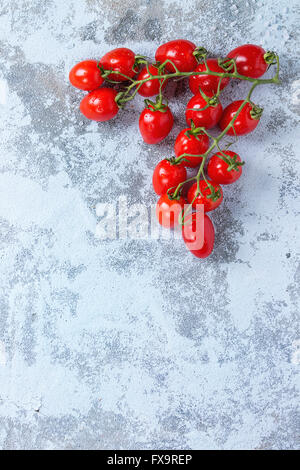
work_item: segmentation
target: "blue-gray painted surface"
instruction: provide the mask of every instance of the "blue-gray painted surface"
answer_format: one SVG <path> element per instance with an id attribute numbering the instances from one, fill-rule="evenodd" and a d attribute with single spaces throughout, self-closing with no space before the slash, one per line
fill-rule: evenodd
<path id="1" fill-rule="evenodd" d="M 17 2 L 2 0 L 0 4 L 0 419 L 0 448 L 10 449 L 299 449 L 299 380 L 300 348 L 299 317 L 299 148 L 300 76 L 296 57 L 299 50 L 299 6 L 296 0 L 233 1 L 105 0 L 21 0 Z M 156 199 L 151 186 L 152 169 L 162 157 L 170 156 L 175 138 L 184 123 L 184 107 L 191 94 L 181 82 L 169 86 L 168 97 L 176 118 L 174 128 L 164 143 L 154 147 L 143 144 L 136 125 L 144 102 L 139 97 L 109 123 L 88 122 L 78 111 L 82 93 L 68 85 L 68 72 L 73 64 L 85 58 L 98 58 L 112 48 L 124 45 L 152 57 L 158 44 L 179 37 L 188 38 L 219 56 L 242 43 L 252 42 L 277 51 L 282 59 L 282 86 L 259 88 L 252 99 L 266 108 L 260 124 L 254 133 L 243 138 L 233 147 L 246 162 L 241 180 L 224 190 L 224 204 L 211 215 L 216 229 L 216 245 L 213 255 L 205 261 L 191 257 L 180 240 L 125 240 L 101 241 L 94 236 L 97 220 L 95 207 L 98 202 L 113 202 L 122 194 L 132 203 L 153 204 Z M 223 104 L 245 96 L 247 84 L 234 82 L 224 92 Z"/>

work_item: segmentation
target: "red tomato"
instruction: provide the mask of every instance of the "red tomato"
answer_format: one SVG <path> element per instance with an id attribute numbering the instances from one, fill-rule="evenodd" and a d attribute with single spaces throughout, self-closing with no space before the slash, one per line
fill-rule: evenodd
<path id="1" fill-rule="evenodd" d="M 101 72 L 97 66 L 98 62 L 95 60 L 85 60 L 75 65 L 71 70 L 69 74 L 69 80 L 73 86 L 82 90 L 88 91 L 92 91 L 101 86 L 104 80 L 101 76 Z"/>
<path id="2" fill-rule="evenodd" d="M 182 39 L 170 41 L 160 46 L 157 50 L 155 56 L 156 61 L 161 63 L 161 64 L 168 60 L 172 61 L 179 71 L 184 72 L 189 72 L 194 70 L 197 65 L 197 61 L 193 53 L 196 48 L 195 44 L 187 40 Z M 167 63 L 165 67 L 166 70 L 171 73 L 175 72 L 174 68 L 171 63 Z"/>
<path id="3" fill-rule="evenodd" d="M 235 168 L 230 169 L 230 165 L 220 157 L 223 157 L 222 153 L 218 152 L 219 153 L 214 154 L 209 161 L 207 169 L 207 173 L 209 177 L 213 182 L 221 184 L 230 184 L 234 182 L 239 179 L 242 173 L 242 166 L 238 166 Z M 234 156 L 236 162 L 241 162 L 239 155 L 232 151 L 228 150 L 221 151 L 227 156 L 230 161 L 234 162 Z"/>
<path id="4" fill-rule="evenodd" d="M 199 87 L 204 93 L 209 92 L 216 93 L 218 89 L 218 84 L 220 80 L 220 77 L 206 74 L 204 75 L 191 75 L 189 79 L 189 86 L 192 93 L 197 94 L 199 93 Z M 211 71 L 220 73 L 224 73 L 224 71 L 218 64 L 218 59 L 207 59 L 207 63 L 208 67 Z M 207 70 L 205 63 L 204 62 L 198 64 L 194 72 L 202 72 Z M 227 77 L 223 78 L 220 86 L 220 90 L 222 90 L 229 84 L 230 78 Z"/>
<path id="5" fill-rule="evenodd" d="M 150 97 L 159 94 L 160 88 L 160 83 L 163 81 L 158 79 L 152 79 L 154 80 L 149 80 L 143 84 L 142 84 L 138 90 L 138 93 L 142 96 L 146 97 Z M 137 80 L 143 80 L 149 77 L 149 74 L 147 70 L 147 67 L 144 67 L 140 72 L 137 78 Z M 149 65 L 149 70 L 152 75 L 158 75 L 158 68 L 153 65 Z M 164 89 L 167 83 L 167 80 L 165 80 L 162 86 L 162 90 Z"/>
<path id="6" fill-rule="evenodd" d="M 80 104 L 80 110 L 84 116 L 91 120 L 100 121 L 106 121 L 111 119 L 119 112 L 119 108 L 115 100 L 117 93 L 118 92 L 110 88 L 104 88 L 104 87 L 93 91 L 86 95 L 82 100 Z"/>
<path id="7" fill-rule="evenodd" d="M 220 102 L 217 103 L 216 106 L 209 106 L 205 109 L 204 109 L 207 105 L 205 100 L 200 93 L 191 98 L 187 105 L 186 112 L 186 120 L 188 125 L 191 125 L 191 119 L 194 123 L 196 127 L 204 127 L 205 129 L 209 129 L 215 126 L 218 122 L 221 117 L 222 113 L 222 106 Z M 198 110 L 192 110 L 192 108 L 196 108 Z M 206 94 L 210 97 L 211 94 Z"/>
<path id="8" fill-rule="evenodd" d="M 200 133 L 193 134 L 193 130 L 190 128 L 186 128 L 181 131 L 178 135 L 176 139 L 174 148 L 176 157 L 178 157 L 184 154 L 188 154 L 197 155 L 204 154 L 207 150 L 209 146 L 209 139 L 207 135 L 200 131 Z M 184 157 L 189 161 L 182 161 L 182 164 L 187 167 L 197 167 L 202 161 L 202 157 Z"/>
<path id="9" fill-rule="evenodd" d="M 140 131 L 144 141 L 149 144 L 156 144 L 160 142 L 168 135 L 171 130 L 173 126 L 173 116 L 169 108 L 170 107 L 165 106 L 161 109 L 156 109 L 155 106 L 150 104 L 142 112 L 139 119 L 139 125 Z"/>
<path id="10" fill-rule="evenodd" d="M 153 187 L 156 194 L 161 195 L 167 192 L 171 187 L 175 190 L 178 185 L 186 180 L 187 175 L 185 167 L 181 164 L 172 164 L 171 160 L 164 159 L 155 167 L 153 175 Z"/>
<path id="11" fill-rule="evenodd" d="M 137 72 L 134 68 L 135 62 L 135 56 L 134 52 L 127 48 L 117 48 L 107 53 L 101 58 L 100 63 L 105 70 L 112 70 L 120 72 L 128 77 L 132 78 Z M 120 82 L 127 81 L 127 78 L 121 75 L 112 73 L 108 77 L 109 79 Z"/>
<path id="12" fill-rule="evenodd" d="M 255 45 L 251 44 L 247 44 L 238 47 L 231 51 L 227 56 L 229 58 L 235 58 L 236 60 L 237 72 L 241 75 L 247 76 L 253 78 L 259 78 L 267 71 L 268 65 L 265 60 L 264 56 L 266 52 L 262 47 Z"/>
<path id="13" fill-rule="evenodd" d="M 257 126 L 259 122 L 259 118 L 253 118 L 250 114 L 254 107 L 249 103 L 247 103 L 238 116 L 233 125 L 234 129 L 231 126 L 227 132 L 228 135 L 244 135 L 249 133 L 253 131 Z M 228 105 L 225 109 L 219 122 L 219 125 L 222 131 L 227 127 L 235 115 L 237 111 L 242 104 L 244 100 L 237 100 Z"/>
<path id="14" fill-rule="evenodd" d="M 222 188 L 218 184 L 213 181 L 208 181 L 214 188 L 215 192 L 219 192 L 220 196 L 215 202 L 212 198 L 208 198 L 207 196 L 211 195 L 211 190 L 208 186 L 205 180 L 200 180 L 199 184 L 199 188 L 202 195 L 198 194 L 197 183 L 194 183 L 190 188 L 188 192 L 187 199 L 189 204 L 191 204 L 194 209 L 197 205 L 204 204 L 204 211 L 207 212 L 211 211 L 217 208 L 221 203 L 223 199 L 223 195 Z"/>
<path id="15" fill-rule="evenodd" d="M 183 239 L 187 247 L 191 252 L 195 256 L 199 258 L 204 258 L 208 257 L 211 253 L 213 249 L 214 245 L 215 233 L 213 224 L 210 218 L 205 214 L 203 219 L 198 217 L 197 216 L 196 211 L 185 218 L 185 223 L 182 228 L 182 233 Z"/>
<path id="16" fill-rule="evenodd" d="M 163 194 L 158 201 L 156 207 L 156 215 L 159 222 L 163 226 L 167 228 L 173 228 L 179 224 L 179 216 L 184 208 L 184 206 L 186 203 L 185 199 L 182 196 L 178 199 L 170 199 L 169 194 Z"/>

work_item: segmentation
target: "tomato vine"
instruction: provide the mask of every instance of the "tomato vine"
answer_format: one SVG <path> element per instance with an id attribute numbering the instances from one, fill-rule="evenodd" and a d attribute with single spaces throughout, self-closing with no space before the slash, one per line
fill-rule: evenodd
<path id="1" fill-rule="evenodd" d="M 186 119 L 189 127 L 180 132 L 175 145 L 175 157 L 161 161 L 155 172 L 155 178 L 165 178 L 161 183 L 158 179 L 154 185 L 157 194 L 162 194 L 158 205 L 163 204 L 168 210 L 178 202 L 180 210 L 179 223 L 184 226 L 186 217 L 196 200 L 204 200 L 205 212 L 214 209 L 221 203 L 223 196 L 222 190 L 215 180 L 206 177 L 205 166 L 209 155 L 215 150 L 209 173 L 219 179 L 222 184 L 229 184 L 237 180 L 241 174 L 242 161 L 238 155 L 228 149 L 232 142 L 221 148 L 220 143 L 225 135 L 239 136 L 250 132 L 256 128 L 264 109 L 251 102 L 252 94 L 256 87 L 267 84 L 278 84 L 280 67 L 278 55 L 270 51 L 265 51 L 260 46 L 250 45 L 239 46 L 228 54 L 226 58 L 208 58 L 208 52 L 202 47 L 197 47 L 188 40 L 177 40 L 161 45 L 156 52 L 156 62 L 152 63 L 146 57 L 134 55 L 131 50 L 123 48 L 116 49 L 108 53 L 99 61 L 85 61 L 73 67 L 70 73 L 70 81 L 76 87 L 87 91 L 91 85 L 95 85 L 81 103 L 80 109 L 86 117 L 100 121 L 111 119 L 122 108 L 139 94 L 146 97 L 145 108 L 140 117 L 140 130 L 145 142 L 152 144 L 160 142 L 167 136 L 173 125 L 173 117 L 163 93 L 166 84 L 169 80 L 189 78 L 190 87 L 194 94 L 186 109 Z M 218 99 L 230 79 L 249 82 L 251 86 L 245 99 L 232 102 L 224 111 Z M 188 197 L 189 203 L 187 210 L 183 208 L 182 188 L 191 181 L 195 182 L 189 194 L 193 194 L 193 198 Z M 186 171 L 178 169 L 184 167 L 199 167 L 197 174 L 187 178 Z M 276 69 L 273 78 L 260 78 L 268 68 L 274 65 Z M 123 89 L 118 91 L 100 86 L 104 83 L 122 85 Z M 218 122 L 221 132 L 215 137 L 208 130 Z M 199 252 L 191 250 L 197 257 L 206 257 Z M 176 186 L 165 188 L 169 182 L 175 182 Z M 206 150 L 202 153 L 194 153 L 195 149 Z M 167 168 L 170 173 L 168 177 L 163 177 Z M 156 101 L 147 98 L 156 94 Z M 194 152 L 179 151 L 181 147 Z M 172 227 L 177 222 L 173 218 Z M 153 133 L 155 125 L 157 132 Z M 148 135 L 151 128 L 152 135 Z M 165 193 L 160 192 L 164 188 Z"/>

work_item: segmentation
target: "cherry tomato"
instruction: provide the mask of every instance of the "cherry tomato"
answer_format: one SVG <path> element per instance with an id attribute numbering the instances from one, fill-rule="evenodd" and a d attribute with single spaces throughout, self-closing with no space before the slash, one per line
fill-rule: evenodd
<path id="1" fill-rule="evenodd" d="M 206 74 L 204 75 L 191 75 L 189 79 L 189 85 L 191 92 L 198 95 L 200 87 L 203 92 L 209 92 L 216 93 L 218 90 L 218 84 L 220 80 L 220 77 Z M 218 59 L 207 59 L 207 63 L 208 67 L 211 71 L 220 73 L 224 73 L 224 71 L 218 64 Z M 194 72 L 202 72 L 207 70 L 205 63 L 204 62 L 198 64 Z M 222 90 L 229 84 L 230 78 L 226 77 L 221 80 L 220 90 Z"/>
<path id="2" fill-rule="evenodd" d="M 211 253 L 214 246 L 215 232 L 213 224 L 210 218 L 205 214 L 203 221 L 197 217 L 196 211 L 185 218 L 185 223 L 182 228 L 182 233 L 183 239 L 187 247 L 191 252 L 195 256 L 199 258 L 204 258 L 208 257 Z"/>
<path id="3" fill-rule="evenodd" d="M 167 228 L 173 228 L 179 224 L 179 216 L 184 208 L 184 206 L 186 203 L 185 199 L 182 196 L 178 199 L 170 199 L 169 194 L 163 194 L 158 201 L 156 207 L 156 215 L 159 222 L 163 226 Z"/>
<path id="4" fill-rule="evenodd" d="M 202 195 L 198 194 L 197 183 L 194 183 L 190 188 L 188 192 L 187 199 L 189 204 L 191 204 L 194 209 L 197 205 L 204 204 L 204 211 L 207 212 L 211 211 L 217 208 L 221 203 L 223 199 L 223 194 L 221 186 L 213 181 L 208 181 L 214 188 L 215 192 L 219 192 L 220 196 L 215 202 L 212 198 L 208 198 L 207 196 L 211 195 L 211 190 L 208 186 L 205 180 L 200 180 L 199 184 L 199 188 Z"/>
<path id="5" fill-rule="evenodd" d="M 101 72 L 97 66 L 98 62 L 95 60 L 85 60 L 75 65 L 71 70 L 69 74 L 69 80 L 73 86 L 82 90 L 88 91 L 92 91 L 101 86 L 104 80 L 101 76 Z"/>
<path id="6" fill-rule="evenodd" d="M 229 58 L 235 58 L 236 60 L 237 72 L 241 75 L 247 76 L 253 78 L 259 78 L 267 71 L 268 65 L 265 60 L 264 56 L 266 52 L 262 47 L 255 45 L 251 44 L 247 44 L 238 47 L 231 51 L 227 56 Z"/>
<path id="7" fill-rule="evenodd" d="M 190 128 L 186 128 L 181 131 L 178 135 L 176 139 L 174 148 L 176 157 L 178 157 L 184 154 L 188 154 L 197 155 L 204 154 L 207 150 L 209 146 L 209 139 L 207 135 L 202 132 L 193 134 L 193 130 Z M 183 157 L 189 161 L 181 161 L 184 166 L 193 168 L 198 166 L 202 161 L 202 157 Z"/>
<path id="8" fill-rule="evenodd" d="M 196 48 L 195 44 L 187 40 L 181 39 L 179 40 L 173 40 L 166 43 L 160 46 L 157 50 L 155 56 L 156 61 L 161 63 L 161 64 L 168 60 L 172 61 L 179 71 L 184 72 L 189 72 L 194 70 L 197 65 L 197 61 L 193 53 Z M 173 65 L 168 62 L 165 67 L 166 70 L 171 73 L 175 72 Z"/>
<path id="9" fill-rule="evenodd" d="M 114 89 L 108 88 L 103 87 L 95 90 L 86 95 L 82 100 L 80 104 L 80 110 L 84 116 L 91 120 L 100 121 L 106 121 L 111 119 L 119 112 L 119 108 L 115 100 L 117 93 Z"/>
<path id="10" fill-rule="evenodd" d="M 163 81 L 158 79 L 152 79 L 154 80 L 149 80 L 140 86 L 139 90 L 138 88 L 138 93 L 142 96 L 146 97 L 150 97 L 159 94 L 160 88 L 160 83 Z M 140 72 L 137 78 L 137 80 L 143 80 L 149 77 L 149 74 L 146 66 Z M 152 75 L 158 75 L 158 69 L 157 67 L 153 65 L 149 65 L 149 70 Z M 165 80 L 162 85 L 162 90 L 164 89 L 167 83 L 167 80 Z"/>
<path id="11" fill-rule="evenodd" d="M 253 106 L 249 103 L 247 103 L 238 116 L 233 125 L 234 129 L 231 126 L 227 132 L 228 135 L 244 135 L 249 133 L 253 131 L 257 126 L 259 122 L 259 118 L 254 119 L 250 113 L 253 109 Z M 225 109 L 219 122 L 219 125 L 222 131 L 227 127 L 235 115 L 237 111 L 242 104 L 244 100 L 237 100 L 228 105 Z"/>
<path id="12" fill-rule="evenodd" d="M 100 59 L 100 63 L 105 70 L 112 70 L 120 72 L 128 77 L 132 78 L 137 72 L 134 68 L 135 62 L 135 56 L 134 52 L 127 48 L 117 48 L 107 53 Z M 108 77 L 109 79 L 120 82 L 127 81 L 127 78 L 121 75 L 112 73 Z"/>
<path id="13" fill-rule="evenodd" d="M 171 188 L 175 189 L 178 185 L 186 180 L 187 173 L 185 167 L 181 164 L 172 164 L 171 160 L 164 159 L 155 167 L 153 175 L 153 187 L 156 194 L 161 195 L 167 192 Z"/>
<path id="14" fill-rule="evenodd" d="M 204 127 L 205 129 L 209 129 L 215 126 L 218 122 L 221 117 L 222 113 L 222 107 L 221 103 L 217 100 L 216 107 L 211 105 L 207 107 L 207 103 L 200 93 L 191 98 L 187 105 L 186 112 L 186 120 L 188 125 L 191 125 L 191 119 L 197 127 Z M 208 97 L 212 97 L 212 95 L 207 93 Z M 192 108 L 196 108 L 198 110 L 192 110 Z"/>
<path id="15" fill-rule="evenodd" d="M 207 173 L 209 177 L 213 182 L 221 184 L 230 184 L 234 182 L 239 179 L 242 173 L 242 166 L 238 166 L 235 168 L 229 169 L 229 164 L 221 158 L 223 155 L 219 152 L 214 154 L 209 161 L 207 169 Z M 234 162 L 234 156 L 236 162 L 241 162 L 239 155 L 232 151 L 228 150 L 221 151 L 228 157 L 228 159 Z"/>
<path id="16" fill-rule="evenodd" d="M 168 135 L 171 130 L 173 126 L 173 116 L 169 108 L 170 107 L 165 106 L 161 109 L 156 109 L 155 106 L 150 104 L 142 112 L 139 119 L 139 125 L 140 131 L 144 141 L 149 144 L 156 144 L 160 142 Z"/>

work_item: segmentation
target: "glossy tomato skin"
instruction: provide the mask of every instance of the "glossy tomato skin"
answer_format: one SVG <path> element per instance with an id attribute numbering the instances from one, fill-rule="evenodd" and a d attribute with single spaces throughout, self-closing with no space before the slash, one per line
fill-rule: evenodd
<path id="1" fill-rule="evenodd" d="M 215 232 L 213 224 L 210 218 L 205 214 L 204 216 L 203 225 L 201 222 L 197 228 L 197 218 L 195 212 L 186 218 L 185 224 L 182 228 L 182 233 L 183 239 L 187 247 L 193 255 L 199 258 L 205 258 L 209 256 L 213 250 L 215 237 Z M 192 244 L 199 243 L 203 236 L 203 243 L 201 248 L 194 249 Z M 204 232 L 201 233 L 202 229 Z"/>
<path id="2" fill-rule="evenodd" d="M 101 72 L 97 66 L 98 62 L 95 60 L 86 60 L 77 64 L 70 70 L 69 77 L 70 83 L 75 87 L 82 90 L 87 91 L 92 91 L 96 89 L 101 86 L 104 80 L 101 76 Z"/>
<path id="3" fill-rule="evenodd" d="M 180 72 L 190 72 L 194 70 L 197 65 L 197 61 L 193 53 L 196 49 L 196 45 L 190 41 L 182 39 L 170 41 L 160 46 L 157 50 L 155 56 L 156 61 L 162 64 L 168 59 L 172 61 Z M 167 63 L 165 67 L 166 71 L 171 73 L 176 72 L 174 68 L 171 63 Z"/>
<path id="4" fill-rule="evenodd" d="M 223 108 L 220 102 L 215 106 L 210 106 L 203 110 L 203 109 L 207 104 L 205 100 L 200 93 L 193 96 L 187 105 L 186 112 L 186 121 L 188 125 L 191 125 L 191 120 L 193 121 L 196 127 L 204 127 L 205 129 L 209 129 L 215 126 L 219 121 L 221 117 Z M 192 110 L 192 108 L 198 108 L 199 110 Z"/>
<path id="5" fill-rule="evenodd" d="M 214 94 L 218 91 L 218 84 L 220 80 L 220 77 L 206 74 L 207 75 L 191 75 L 189 79 L 189 87 L 193 94 L 198 94 L 200 87 L 204 93 L 210 92 Z M 208 67 L 211 71 L 220 73 L 224 73 L 224 71 L 218 64 L 218 59 L 207 59 L 207 63 Z M 194 72 L 203 72 L 207 70 L 205 63 L 204 62 L 198 64 Z M 227 77 L 223 78 L 220 86 L 220 90 L 222 90 L 229 84 L 230 78 Z"/>
<path id="6" fill-rule="evenodd" d="M 162 80 L 156 79 L 152 79 L 154 80 L 149 80 L 143 84 L 142 84 L 138 90 L 138 93 L 142 96 L 147 97 L 151 97 L 156 95 L 159 94 L 160 88 L 160 84 Z M 143 80 L 149 77 L 148 69 L 145 66 L 140 72 L 137 78 L 137 80 Z M 149 65 L 149 70 L 152 75 L 158 75 L 158 68 L 153 65 Z M 162 90 L 164 89 L 167 83 L 166 79 L 162 85 Z"/>
<path id="7" fill-rule="evenodd" d="M 174 149 L 176 157 L 178 157 L 184 154 L 193 154 L 195 155 L 204 154 L 207 150 L 209 146 L 209 139 L 207 135 L 203 133 L 196 135 L 187 134 L 188 131 L 191 131 L 191 128 L 186 128 L 181 131 L 178 135 L 175 142 Z M 182 164 L 187 167 L 194 168 L 201 164 L 202 160 L 202 157 L 184 157 L 189 161 L 182 161 Z"/>
<path id="8" fill-rule="evenodd" d="M 106 53 L 100 60 L 100 63 L 105 70 L 112 70 L 120 72 L 128 77 L 133 78 L 137 72 L 134 68 L 135 60 L 135 55 L 133 51 L 127 48 L 117 48 Z M 127 81 L 127 78 L 121 75 L 112 73 L 108 77 L 109 79 L 120 82 Z"/>
<path id="9" fill-rule="evenodd" d="M 241 75 L 247 76 L 253 78 L 259 78 L 267 71 L 268 65 L 264 59 L 264 55 L 266 52 L 262 47 L 255 45 L 251 44 L 247 44 L 238 47 L 231 51 L 227 56 L 229 58 L 235 58 L 236 60 L 237 72 Z"/>
<path id="10" fill-rule="evenodd" d="M 153 187 L 156 194 L 161 195 L 165 194 L 170 188 L 174 188 L 174 191 L 178 185 L 186 180 L 187 175 L 185 167 L 181 164 L 172 164 L 168 159 L 164 159 L 155 167 L 153 175 Z"/>
<path id="11" fill-rule="evenodd" d="M 228 164 L 219 157 L 223 155 L 219 152 L 214 154 L 209 161 L 207 169 L 207 173 L 210 179 L 214 182 L 220 184 L 225 184 L 223 185 L 231 184 L 239 179 L 242 173 L 242 166 L 238 166 L 237 170 L 233 169 L 228 172 Z M 241 162 L 239 155 L 232 151 L 228 150 L 223 150 L 223 152 L 229 159 L 233 159 L 234 156 L 236 156 L 236 161 Z"/>
<path id="12" fill-rule="evenodd" d="M 259 119 L 253 119 L 250 114 L 250 112 L 252 109 L 252 105 L 249 103 L 247 103 L 238 116 L 233 125 L 234 131 L 232 127 L 227 131 L 227 134 L 232 136 L 235 135 L 244 135 L 249 133 L 253 131 L 257 126 L 259 122 Z M 243 102 L 243 100 L 237 100 L 228 105 L 225 109 L 219 122 L 219 126 L 222 131 L 226 128 L 232 119 Z"/>
<path id="13" fill-rule="evenodd" d="M 221 186 L 213 181 L 208 182 L 213 186 L 216 191 L 220 191 L 221 195 L 215 202 L 210 198 L 206 197 L 211 194 L 211 191 L 207 184 L 203 179 L 199 183 L 199 188 L 202 194 L 203 195 L 199 194 L 195 199 L 195 197 L 198 191 L 197 188 L 197 183 L 194 183 L 190 188 L 188 192 L 187 199 L 189 204 L 191 204 L 194 209 L 197 205 L 204 204 L 204 212 L 208 212 L 213 210 L 217 208 L 222 202 L 223 198 L 223 194 Z"/>
<path id="14" fill-rule="evenodd" d="M 115 100 L 117 93 L 114 89 L 108 88 L 103 87 L 95 90 L 86 95 L 82 100 L 80 104 L 80 110 L 84 116 L 91 120 L 100 121 L 106 121 L 111 119 L 119 112 L 119 108 Z"/>
<path id="15" fill-rule="evenodd" d="M 178 200 L 176 199 L 170 199 L 168 194 L 163 194 L 158 201 L 156 207 L 156 216 L 158 220 L 161 225 L 167 228 L 172 228 L 176 227 L 179 223 L 179 216 L 184 208 L 184 206 L 186 203 L 185 199 L 181 196 Z"/>
<path id="16" fill-rule="evenodd" d="M 173 126 L 173 116 L 169 108 L 170 107 L 165 107 L 165 112 L 156 109 L 151 105 L 143 110 L 140 116 L 139 121 L 139 128 L 144 141 L 149 144 L 156 144 L 160 142 L 168 135 L 171 130 Z"/>

